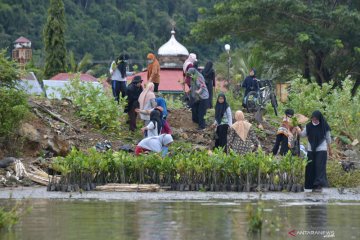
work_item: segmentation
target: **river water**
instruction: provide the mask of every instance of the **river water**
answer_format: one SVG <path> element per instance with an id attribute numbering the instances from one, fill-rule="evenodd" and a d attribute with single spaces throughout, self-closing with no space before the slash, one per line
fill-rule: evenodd
<path id="1" fill-rule="evenodd" d="M 160 200 L 152 201 L 140 200 L 136 201 L 110 200 L 111 201 L 84 199 L 79 200 L 43 199 L 29 199 L 27 204 L 32 205 L 32 211 L 23 217 L 11 231 L 0 231 L 0 239 L 34 239 L 38 240 L 47 239 L 55 240 L 59 239 L 94 240 L 121 239 L 210 239 L 339 239 L 347 240 L 352 239 L 360 239 L 359 229 L 360 225 L 360 202 L 283 201 L 263 201 L 264 217 L 262 235 L 247 235 L 248 225 L 246 206 L 258 206 L 258 201 L 234 200 L 209 200 L 205 201 L 195 200 Z M 0 199 L 0 206 L 15 202 L 16 200 Z"/>

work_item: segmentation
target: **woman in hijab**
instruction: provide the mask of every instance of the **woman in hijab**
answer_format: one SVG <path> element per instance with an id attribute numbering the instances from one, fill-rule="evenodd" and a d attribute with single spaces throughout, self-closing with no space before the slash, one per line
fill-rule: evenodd
<path id="1" fill-rule="evenodd" d="M 191 80 L 190 97 L 190 104 L 192 112 L 192 118 L 193 122 L 200 124 L 198 130 L 202 130 L 205 129 L 206 125 L 204 117 L 206 113 L 206 111 L 208 107 L 208 102 L 209 94 L 206 85 L 205 81 L 201 73 L 199 72 L 194 68 L 190 68 L 187 72 L 187 76 L 189 76 Z"/>
<path id="2" fill-rule="evenodd" d="M 326 166 L 328 151 L 331 155 L 331 150 L 330 146 L 331 142 L 330 128 L 327 122 L 320 111 L 317 110 L 312 113 L 311 120 L 300 134 L 300 136 L 308 138 L 307 155 L 310 162 L 307 163 L 305 174 L 305 189 L 311 189 L 315 192 L 322 192 L 322 188 L 328 186 L 327 178 L 326 173 Z"/>
<path id="3" fill-rule="evenodd" d="M 157 107 L 153 110 L 155 110 L 159 111 L 161 120 L 162 120 L 162 125 L 161 134 L 172 134 L 172 131 L 170 126 L 167 120 L 166 119 L 167 115 L 168 115 L 167 111 L 167 107 L 165 99 L 161 98 L 162 97 L 157 97 L 156 99 Z"/>
<path id="4" fill-rule="evenodd" d="M 159 111 L 155 109 L 150 113 L 150 120 L 149 124 L 145 127 L 141 128 L 141 131 L 146 135 L 144 136 L 149 137 L 158 136 L 160 133 L 163 125 L 162 120 L 160 116 L 160 111 Z"/>
<path id="5" fill-rule="evenodd" d="M 163 119 L 166 119 L 168 114 L 167 109 L 167 105 L 165 99 L 161 97 L 157 97 L 156 100 L 157 106 L 162 108 L 162 111 Z"/>
<path id="6" fill-rule="evenodd" d="M 202 72 L 203 75 L 205 79 L 206 85 L 208 89 L 209 93 L 209 107 L 210 109 L 213 108 L 213 105 L 212 101 L 213 97 L 213 89 L 216 85 L 215 78 L 215 72 L 213 68 L 213 64 L 210 60 L 209 62 L 207 62 L 203 71 Z"/>
<path id="7" fill-rule="evenodd" d="M 248 122 L 245 120 L 244 115 L 242 111 L 237 111 L 235 114 L 235 118 L 236 122 L 229 128 L 228 132 L 227 143 L 228 147 L 228 151 L 231 149 L 237 153 L 240 154 L 245 154 L 249 152 L 251 152 L 256 148 L 260 146 L 260 144 L 256 136 L 254 131 L 251 127 L 252 125 Z"/>
<path id="8" fill-rule="evenodd" d="M 119 97 L 121 91 L 121 96 L 123 99 L 126 95 L 127 86 L 126 85 L 127 80 L 126 77 L 126 68 L 128 56 L 126 55 L 121 54 L 116 60 L 112 62 L 109 70 L 111 77 L 111 83 L 113 95 L 116 101 L 119 102 Z"/>
<path id="9" fill-rule="evenodd" d="M 135 149 L 135 155 L 140 155 L 141 153 L 152 152 L 156 152 L 158 153 L 162 152 L 162 156 L 166 155 L 168 151 L 168 145 L 172 143 L 173 139 L 171 135 L 169 134 L 163 134 L 158 136 L 150 137 L 144 139 L 139 142 Z"/>
<path id="10" fill-rule="evenodd" d="M 227 102 L 225 94 L 221 93 L 218 96 L 215 108 L 215 118 L 214 127 L 216 127 L 216 131 L 215 148 L 220 147 L 224 148 L 224 151 L 227 151 L 227 135 L 228 129 L 232 124 L 232 115 L 230 107 Z"/>
<path id="11" fill-rule="evenodd" d="M 150 114 L 154 107 L 156 107 L 155 95 L 153 91 L 154 91 L 154 85 L 152 82 L 148 82 L 146 87 L 142 92 L 139 97 L 139 102 L 140 108 L 135 110 L 137 111 L 136 112 L 140 114 L 140 117 L 143 121 L 144 119 L 145 126 L 149 124 L 150 120 Z"/>
<path id="12" fill-rule="evenodd" d="M 183 66 L 183 71 L 184 81 L 190 88 L 191 82 L 191 78 L 186 75 L 187 71 L 191 68 L 194 68 L 194 64 L 197 60 L 197 58 L 196 54 L 192 53 L 190 53 L 187 59 L 184 63 Z"/>
<path id="13" fill-rule="evenodd" d="M 154 92 L 158 92 L 158 89 L 160 81 L 160 65 L 156 57 L 153 53 L 149 53 L 147 56 L 147 58 L 149 62 L 149 64 L 147 68 L 147 80 L 150 82 L 154 83 Z"/>

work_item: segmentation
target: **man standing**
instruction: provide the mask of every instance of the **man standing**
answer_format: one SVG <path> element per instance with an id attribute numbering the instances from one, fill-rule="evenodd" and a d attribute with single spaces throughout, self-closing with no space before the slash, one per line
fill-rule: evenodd
<path id="1" fill-rule="evenodd" d="M 245 90 L 243 101 L 243 106 L 246 107 L 245 105 L 246 101 L 246 97 L 250 91 L 256 91 L 256 93 L 259 89 L 259 88 L 256 77 L 256 70 L 255 68 L 251 68 L 249 75 L 249 76 L 246 77 L 242 84 L 242 87 L 246 89 Z"/>
<path id="2" fill-rule="evenodd" d="M 142 81 L 143 81 L 140 76 L 135 76 L 131 83 L 128 85 L 127 90 L 127 98 L 128 104 L 126 108 L 126 112 L 128 113 L 129 119 L 129 127 L 130 131 L 135 131 L 136 129 L 136 122 L 137 114 L 135 110 L 135 109 L 139 108 L 139 104 L 138 99 L 143 89 L 141 85 Z"/>
<path id="3" fill-rule="evenodd" d="M 154 92 L 158 92 L 158 89 L 160 81 L 160 65 L 158 61 L 153 53 L 149 53 L 147 56 L 147 57 L 149 64 L 147 68 L 147 80 L 154 83 Z"/>

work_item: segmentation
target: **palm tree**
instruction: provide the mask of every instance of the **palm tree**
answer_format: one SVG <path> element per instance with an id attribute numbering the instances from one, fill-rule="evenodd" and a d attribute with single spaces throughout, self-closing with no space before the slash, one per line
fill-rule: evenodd
<path id="1" fill-rule="evenodd" d="M 84 55 L 82 59 L 78 62 L 76 62 L 75 56 L 73 52 L 71 50 L 68 55 L 68 71 L 71 72 L 75 73 L 79 72 L 83 73 L 88 71 L 87 67 L 89 67 L 93 62 L 93 58 L 91 54 L 87 53 Z"/>

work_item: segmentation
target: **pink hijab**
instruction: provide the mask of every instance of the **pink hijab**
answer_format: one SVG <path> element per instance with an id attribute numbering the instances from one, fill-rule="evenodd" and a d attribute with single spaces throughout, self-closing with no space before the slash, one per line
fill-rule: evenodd
<path id="1" fill-rule="evenodd" d="M 150 100 L 154 98 L 155 98 L 154 89 L 154 84 L 152 82 L 148 82 L 145 89 L 144 89 L 140 95 L 138 100 L 140 105 L 140 109 L 144 109 L 145 104 Z"/>
<path id="2" fill-rule="evenodd" d="M 187 69 L 187 67 L 190 65 L 188 64 L 193 64 L 196 60 L 197 62 L 197 58 L 196 54 L 192 53 L 190 53 L 187 59 L 184 63 L 183 68 L 183 72 L 186 73 Z"/>

